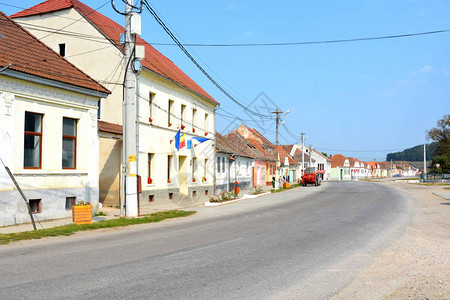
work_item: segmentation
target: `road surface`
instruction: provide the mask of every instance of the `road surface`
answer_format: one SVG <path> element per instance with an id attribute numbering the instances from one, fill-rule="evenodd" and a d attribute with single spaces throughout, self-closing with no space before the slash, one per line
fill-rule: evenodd
<path id="1" fill-rule="evenodd" d="M 355 182 L 326 182 L 320 187 L 303 187 L 254 199 L 249 199 L 221 207 L 202 207 L 193 217 L 100 232 L 82 233 L 72 237 L 64 237 L 0 246 L 0 289 L 2 299 L 181 299 L 322 299 L 338 292 L 365 267 L 369 265 L 374 254 L 388 246 L 402 234 L 414 215 L 416 204 L 414 198 L 391 187 L 375 183 Z"/>

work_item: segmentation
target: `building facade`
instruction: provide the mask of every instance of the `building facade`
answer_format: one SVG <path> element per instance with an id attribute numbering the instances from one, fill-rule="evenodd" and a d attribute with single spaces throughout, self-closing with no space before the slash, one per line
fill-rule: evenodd
<path id="1" fill-rule="evenodd" d="M 215 159 L 215 109 L 218 103 L 171 61 L 138 36 L 136 44 L 144 47 L 145 57 L 141 61 L 142 68 L 137 78 L 136 88 L 138 93 L 138 172 L 141 177 L 140 207 L 151 207 L 155 205 L 182 205 L 186 199 L 188 203 L 205 198 L 214 193 Z M 30 31 L 52 48 L 64 55 L 73 63 L 92 77 L 111 89 L 112 94 L 100 103 L 98 116 L 101 123 L 99 133 L 100 155 L 100 199 L 103 204 L 114 205 L 119 204 L 122 139 L 121 133 L 123 92 L 121 87 L 124 75 L 123 46 L 120 42 L 120 36 L 125 30 L 122 26 L 77 0 L 58 1 L 49 0 L 12 16 L 27 25 Z M 194 147 L 177 150 L 174 146 L 174 138 L 179 129 L 187 142 L 194 137 L 202 137 L 210 140 Z M 79 35 L 55 34 L 49 36 L 40 30 L 41 26 L 75 32 Z M 91 38 L 80 41 L 80 35 Z"/>
<path id="2" fill-rule="evenodd" d="M 81 201 L 92 203 L 95 213 L 99 202 L 97 116 L 97 109 L 99 100 L 108 95 L 109 91 L 46 46 L 6 16 L 0 12 L 0 18 L 3 23 L 1 34 L 5 37 L 0 44 L 0 51 L 7 54 L 0 58 L 0 150 L 0 156 L 5 166 L 9 168 L 28 200 L 33 213 L 38 221 L 72 216 L 72 204 Z M 12 181 L 3 165 L 0 165 L 0 226 L 30 222 L 27 206 Z"/>

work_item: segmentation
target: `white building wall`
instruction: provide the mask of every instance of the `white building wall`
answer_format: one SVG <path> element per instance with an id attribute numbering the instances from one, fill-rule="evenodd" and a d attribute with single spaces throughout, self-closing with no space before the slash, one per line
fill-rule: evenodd
<path id="1" fill-rule="evenodd" d="M 98 202 L 98 164 L 97 113 L 97 98 L 29 82 L 17 79 L 1 76 L 0 85 L 0 146 L 0 155 L 5 164 L 10 168 L 27 197 L 31 199 L 41 199 L 41 213 L 36 214 L 39 220 L 58 218 L 70 216 L 72 211 L 65 211 L 66 196 L 74 196 L 79 200 L 91 202 L 96 210 Z M 30 222 L 26 206 L 20 195 L 15 189 L 3 166 L 0 166 L 0 226 L 26 222 Z M 43 115 L 42 122 L 42 156 L 40 169 L 27 169 L 23 168 L 24 144 L 24 124 L 25 112 L 39 113 Z M 63 117 L 77 119 L 76 169 L 62 169 L 62 127 Z"/>
<path id="2" fill-rule="evenodd" d="M 55 51 L 59 53 L 59 44 L 64 43 L 66 48 L 66 59 L 100 83 L 112 92 L 107 98 L 101 100 L 101 119 L 105 121 L 117 124 L 122 124 L 122 116 L 121 112 L 123 95 L 121 85 L 123 81 L 124 71 L 123 55 L 121 51 L 74 9 L 66 9 L 46 14 L 17 18 L 13 19 L 27 29 L 31 33 Z M 50 35 L 45 31 L 40 30 L 42 26 L 51 29 L 64 29 Z M 81 38 L 74 35 L 65 34 L 65 31 L 75 32 L 89 37 Z"/>
<path id="3" fill-rule="evenodd" d="M 202 195 L 212 194 L 214 188 L 215 140 L 215 105 L 194 93 L 187 90 L 145 69 L 140 76 L 139 92 L 140 96 L 139 107 L 139 173 L 142 177 L 143 194 L 140 199 L 146 203 L 150 195 L 155 195 L 156 200 L 168 197 L 168 193 L 178 194 L 179 190 L 178 162 L 180 156 L 186 156 L 188 163 L 188 182 L 189 196 L 192 196 L 191 190 L 197 188 Z M 53 49 L 58 52 L 60 43 L 66 43 L 66 56 L 69 61 L 111 90 L 112 94 L 101 101 L 101 120 L 122 125 L 122 88 L 124 63 L 121 51 L 74 9 L 67 9 L 47 14 L 20 18 L 15 21 L 53 28 L 60 28 L 86 35 L 93 38 L 81 40 L 73 36 L 61 34 L 53 34 L 42 40 Z M 175 151 L 174 142 L 170 143 L 181 125 L 186 126 L 183 131 L 187 133 L 187 140 L 194 136 L 206 137 L 212 140 L 201 144 L 190 150 Z M 155 153 L 152 168 L 158 171 L 152 172 L 152 184 L 148 183 L 147 177 L 148 171 L 148 153 Z M 173 155 L 172 172 L 172 179 L 169 184 L 166 180 L 168 155 Z M 195 156 L 198 166 L 196 182 L 192 181 L 191 167 Z M 176 116 L 171 118 L 172 125 L 168 127 L 168 100 L 173 100 L 173 108 L 171 112 Z M 154 93 L 154 103 L 151 117 L 149 106 L 149 93 Z M 27 27 L 33 34 L 40 38 L 48 34 Z M 186 105 L 185 121 L 181 124 L 181 105 Z M 192 112 L 193 108 L 197 110 L 196 117 L 193 121 Z M 205 170 L 205 160 L 209 161 Z M 110 170 L 115 174 L 119 170 Z M 206 113 L 208 117 L 207 123 L 205 119 Z M 206 181 L 202 181 L 202 177 L 206 177 Z M 81 20 L 72 24 L 74 20 Z M 195 127 L 191 126 L 194 120 Z"/>
<path id="4" fill-rule="evenodd" d="M 214 173 L 216 161 L 215 154 L 215 116 L 214 105 L 193 93 L 187 91 L 147 71 L 143 71 L 140 76 L 139 97 L 139 174 L 146 178 L 148 171 L 148 153 L 156 155 L 152 161 L 152 170 L 159 170 L 159 172 L 152 172 L 152 184 L 145 180 L 143 186 L 144 194 L 153 195 L 163 198 L 164 190 L 178 189 L 184 180 L 183 176 L 187 176 L 189 193 L 185 194 L 180 190 L 183 195 L 192 197 L 194 190 L 203 195 L 207 189 L 209 195 L 213 195 L 214 183 Z M 211 140 L 199 144 L 194 141 L 191 149 L 184 148 L 179 151 L 175 148 L 174 138 L 179 129 L 185 134 L 186 143 L 194 137 L 204 137 Z M 186 175 L 180 175 L 179 156 L 185 156 L 189 164 Z M 171 183 L 167 182 L 168 155 L 173 155 Z M 192 166 L 195 159 L 196 165 L 196 172 L 192 175 Z M 169 124 L 169 101 L 171 101 L 170 118 L 170 127 Z M 184 109 L 183 117 L 181 111 L 183 105 Z M 150 107 L 150 97 L 152 97 L 152 104 Z M 193 114 L 195 109 L 195 119 Z"/>

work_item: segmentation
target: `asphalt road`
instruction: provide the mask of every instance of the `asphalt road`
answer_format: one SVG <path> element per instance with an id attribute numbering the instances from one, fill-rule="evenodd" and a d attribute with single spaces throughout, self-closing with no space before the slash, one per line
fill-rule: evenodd
<path id="1" fill-rule="evenodd" d="M 326 182 L 320 187 L 299 188 L 254 199 L 249 199 L 221 207 L 203 207 L 192 217 L 98 233 L 84 233 L 71 237 L 56 238 L 10 245 L 0 247 L 0 299 L 224 299 L 323 299 L 337 292 L 371 261 L 372 256 L 399 238 L 412 219 L 416 205 L 415 200 L 406 194 L 382 184 L 358 182 Z"/>

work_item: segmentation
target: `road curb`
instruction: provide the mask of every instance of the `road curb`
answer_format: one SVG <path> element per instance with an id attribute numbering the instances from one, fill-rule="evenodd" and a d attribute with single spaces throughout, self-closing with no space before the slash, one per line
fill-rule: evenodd
<path id="1" fill-rule="evenodd" d="M 246 199 L 256 198 L 257 197 L 267 195 L 272 193 L 270 192 L 265 192 L 267 193 L 263 193 L 255 195 L 249 195 L 247 194 L 240 198 L 228 201 L 222 202 L 206 202 L 205 201 L 204 206 L 213 207 L 220 206 L 233 203 Z"/>

